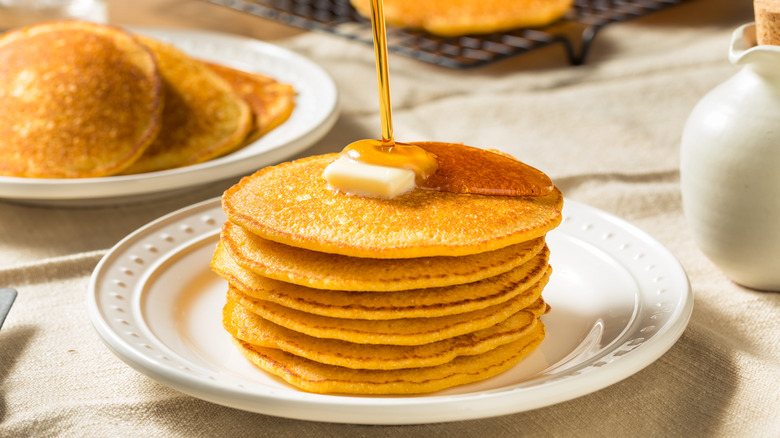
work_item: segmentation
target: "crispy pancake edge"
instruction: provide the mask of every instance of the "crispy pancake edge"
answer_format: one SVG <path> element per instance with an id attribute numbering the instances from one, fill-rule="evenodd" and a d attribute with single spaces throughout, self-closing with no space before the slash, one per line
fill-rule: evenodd
<path id="1" fill-rule="evenodd" d="M 345 318 L 374 319 L 390 319 L 439 316 L 476 310 L 505 301 L 525 291 L 543 278 L 550 276 L 552 269 L 548 264 L 549 252 L 546 248 L 527 262 L 503 274 L 471 283 L 433 288 L 396 291 L 369 292 L 314 289 L 261 276 L 237 265 L 219 243 L 211 265 L 212 270 L 241 292 L 251 297 L 273 302 L 291 308 L 325 316 Z M 482 283 L 495 284 L 496 277 L 512 279 L 497 289 L 480 287 Z M 387 304 L 391 299 L 393 303 L 404 303 L 400 306 Z M 482 295 L 474 295 L 475 286 Z"/>
<path id="2" fill-rule="evenodd" d="M 457 257 L 446 256 L 400 259 L 371 259 L 324 253 L 289 246 L 265 239 L 248 232 L 227 221 L 224 225 L 220 240 L 230 256 L 238 265 L 257 274 L 278 280 L 314 288 L 356 291 L 393 291 L 446 286 L 477 281 L 506 272 L 525 263 L 545 248 L 545 240 L 541 238 L 504 247 L 486 253 Z"/>
<path id="3" fill-rule="evenodd" d="M 265 319 L 292 330 L 315 337 L 344 340 L 349 342 L 369 344 L 419 345 L 453 337 L 483 329 L 498 323 L 524 308 L 529 307 L 525 296 L 514 297 L 506 302 L 475 311 L 437 317 L 388 320 L 363 320 L 335 318 L 311 314 L 288 308 L 269 302 L 252 298 L 230 287 L 228 291 L 228 299 L 239 303 L 250 311 L 259 315 Z M 543 302 L 541 295 L 544 284 L 538 284 L 527 291 L 537 298 L 530 306 Z"/>
<path id="4" fill-rule="evenodd" d="M 279 349 L 321 363 L 358 369 L 397 369 L 425 367 L 439 365 L 450 361 L 458 356 L 480 354 L 501 345 L 518 340 L 533 329 L 539 318 L 546 310 L 546 304 L 532 306 L 515 313 L 505 320 L 491 327 L 451 338 L 427 344 L 412 346 L 366 344 L 358 344 L 340 340 L 317 338 L 290 330 L 266 320 L 232 301 L 228 301 L 223 310 L 223 326 L 233 337 L 256 346 Z"/>
<path id="5" fill-rule="evenodd" d="M 507 370 L 519 362 L 541 344 L 545 335 L 544 324 L 539 324 L 540 335 L 529 342 L 523 339 L 501 346 L 480 355 L 459 357 L 450 362 L 434 367 L 399 370 L 356 370 L 320 364 L 276 349 L 257 347 L 234 338 L 234 343 L 244 356 L 260 368 L 283 379 L 292 385 L 306 391 L 320 393 L 371 394 L 413 394 L 428 393 L 452 387 L 487 379 Z"/>

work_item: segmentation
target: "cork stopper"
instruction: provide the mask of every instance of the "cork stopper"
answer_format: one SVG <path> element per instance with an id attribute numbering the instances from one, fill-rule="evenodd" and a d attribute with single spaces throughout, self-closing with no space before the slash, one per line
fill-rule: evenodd
<path id="1" fill-rule="evenodd" d="M 756 27 L 756 37 L 758 45 L 780 45 L 780 0 L 754 0 L 754 8 Z"/>

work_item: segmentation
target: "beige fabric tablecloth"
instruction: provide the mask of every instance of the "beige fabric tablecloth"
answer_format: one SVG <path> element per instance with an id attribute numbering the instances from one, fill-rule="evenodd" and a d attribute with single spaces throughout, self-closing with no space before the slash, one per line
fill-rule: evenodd
<path id="1" fill-rule="evenodd" d="M 0 201 L 0 287 L 15 287 L 20 293 L 0 333 L 0 436 L 111 436 L 165 437 L 258 436 L 281 437 L 318 436 L 437 436 L 679 436 L 780 437 L 780 294 L 748 290 L 731 283 L 694 245 L 681 208 L 678 166 L 680 134 L 688 113 L 705 93 L 737 71 L 726 60 L 731 31 L 752 19 L 752 3 L 747 0 L 694 0 L 635 21 L 612 25 L 599 34 L 585 66 L 567 66 L 560 48 L 554 46 L 484 68 L 456 72 L 393 55 L 390 64 L 396 140 L 444 140 L 505 150 L 550 174 L 568 198 L 586 203 L 630 221 L 667 246 L 687 270 L 696 300 L 690 324 L 676 345 L 658 360 L 627 379 L 589 395 L 542 409 L 492 418 L 449 423 L 402 426 L 366 426 L 308 422 L 249 413 L 199 400 L 167 387 L 132 369 L 106 349 L 89 322 L 85 303 L 89 276 L 104 253 L 128 233 L 163 214 L 218 195 L 235 180 L 212 184 L 175 198 L 101 208 L 40 207 Z M 282 35 L 272 41 L 315 60 L 333 76 L 340 91 L 342 114 L 332 132 L 302 155 L 335 151 L 357 138 L 375 137 L 380 133 L 372 48 L 336 37 L 276 28 Z M 114 18 L 120 23 L 218 29 L 239 14 L 204 2 L 175 1 L 143 20 L 130 14 Z M 264 36 L 274 29 L 235 26 L 237 34 Z"/>

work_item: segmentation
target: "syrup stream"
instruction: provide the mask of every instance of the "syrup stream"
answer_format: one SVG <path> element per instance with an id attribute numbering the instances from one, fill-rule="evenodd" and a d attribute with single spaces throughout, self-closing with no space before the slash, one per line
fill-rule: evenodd
<path id="1" fill-rule="evenodd" d="M 371 7 L 371 18 L 376 62 L 377 78 L 379 95 L 382 132 L 382 146 L 393 148 L 394 145 L 389 80 L 387 47 L 386 30 L 384 19 L 383 6 L 383 0 L 372 0 Z"/>
<path id="2" fill-rule="evenodd" d="M 390 93 L 386 30 L 383 12 L 383 0 L 372 0 L 371 7 L 371 17 L 376 65 L 382 135 L 382 140 L 368 139 L 356 141 L 347 146 L 342 152 L 354 160 L 377 165 L 409 169 L 415 173 L 415 180 L 418 185 L 435 172 L 438 166 L 435 156 L 414 145 L 401 143 L 396 143 L 393 137 L 392 116 Z"/>

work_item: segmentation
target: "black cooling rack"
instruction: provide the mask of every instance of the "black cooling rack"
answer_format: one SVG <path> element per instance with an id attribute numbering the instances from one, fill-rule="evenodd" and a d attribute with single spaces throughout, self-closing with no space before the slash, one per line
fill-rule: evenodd
<path id="1" fill-rule="evenodd" d="M 453 37 L 441 37 L 418 31 L 387 27 L 388 50 L 426 62 L 452 68 L 470 68 L 480 66 L 539 48 L 554 44 L 561 44 L 570 63 L 574 65 L 583 64 L 593 41 L 599 30 L 612 23 L 628 21 L 688 1 L 684 0 L 575 0 L 574 6 L 560 21 L 545 28 L 516 30 L 490 34 Z M 209 2 L 304 29 L 327 32 L 373 45 L 370 21 L 359 15 L 351 6 L 349 0 L 204 0 Z"/>

